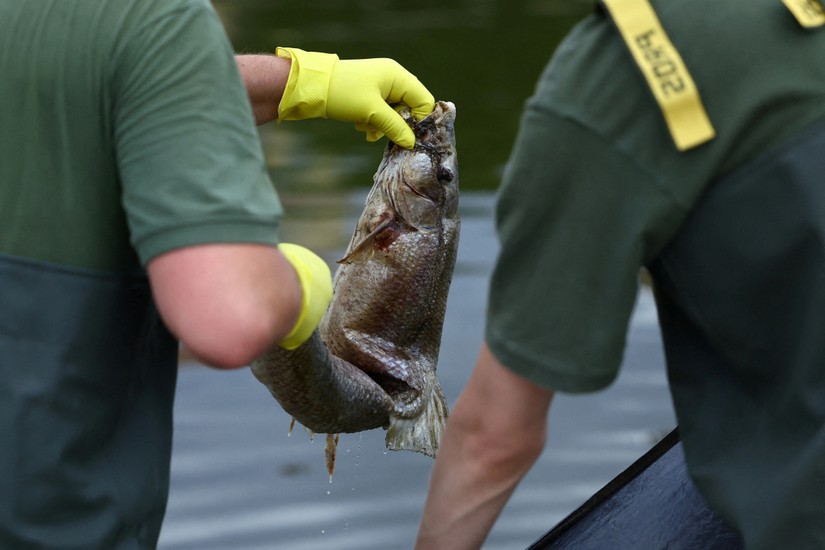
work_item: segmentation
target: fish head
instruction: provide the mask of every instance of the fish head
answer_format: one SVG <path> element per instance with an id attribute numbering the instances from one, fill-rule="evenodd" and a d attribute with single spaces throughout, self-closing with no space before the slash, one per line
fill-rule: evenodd
<path id="1" fill-rule="evenodd" d="M 457 216 L 458 200 L 458 170 L 454 126 L 456 111 L 454 103 L 441 101 L 436 103 L 434 111 L 421 121 L 417 121 L 406 111 L 401 112 L 415 133 L 416 142 L 412 151 L 390 143 L 376 177 L 376 181 L 383 181 L 383 190 L 391 206 L 394 216 L 417 230 L 438 228 L 444 219 L 453 219 Z"/>

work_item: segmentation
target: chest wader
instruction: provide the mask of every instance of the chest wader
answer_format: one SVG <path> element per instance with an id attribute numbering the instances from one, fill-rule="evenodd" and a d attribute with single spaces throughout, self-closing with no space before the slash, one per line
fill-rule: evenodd
<path id="1" fill-rule="evenodd" d="M 156 315 L 146 277 L 103 275 L 0 255 L 0 548 L 153 548 L 156 544 L 167 500 L 177 346 Z"/>
<path id="2" fill-rule="evenodd" d="M 653 275 L 672 391 L 690 471 L 700 490 L 731 525 L 742 531 L 747 548 L 825 548 L 825 121 L 821 121 L 779 149 L 768 153 L 713 183 L 675 239 L 650 268 Z"/>

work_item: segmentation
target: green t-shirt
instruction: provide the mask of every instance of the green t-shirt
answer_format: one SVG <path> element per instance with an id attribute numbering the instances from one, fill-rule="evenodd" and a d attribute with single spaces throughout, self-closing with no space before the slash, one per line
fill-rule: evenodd
<path id="1" fill-rule="evenodd" d="M 167 499 L 177 344 L 160 324 L 141 265 L 167 250 L 200 243 L 247 242 L 276 244 L 281 208 L 265 166 L 249 103 L 228 41 L 216 15 L 206 0 L 0 0 L 0 351 L 0 471 L 0 543 L 1 547 L 154 548 Z"/>
<path id="2" fill-rule="evenodd" d="M 707 184 L 825 115 L 825 32 L 803 31 L 778 0 L 738 1 L 693 0 L 652 3 L 658 16 L 693 77 L 717 135 L 714 140 L 685 152 L 677 151 L 651 93 L 608 15 L 599 12 L 582 22 L 558 48 L 526 106 L 519 133 L 503 179 L 497 209 L 497 221 L 502 250 L 492 278 L 486 339 L 499 360 L 539 384 L 569 392 L 592 391 L 609 385 L 616 376 L 624 347 L 628 321 L 636 298 L 639 268 L 649 263 L 674 236 Z"/>
<path id="3" fill-rule="evenodd" d="M 228 41 L 217 16 L 206 0 L 60 0 L 0 0 L 0 206 L 0 253 L 107 271 L 134 271 L 151 258 L 173 248 L 207 242 L 245 242 L 276 243 L 281 207 L 267 173 L 249 104 Z"/>
<path id="4" fill-rule="evenodd" d="M 825 331 L 825 238 L 825 28 L 804 31 L 779 0 L 653 0 L 653 7 L 693 78 L 716 133 L 714 140 L 683 152 L 677 150 L 655 100 L 610 17 L 600 12 L 581 23 L 557 50 L 526 107 L 500 192 L 496 218 L 502 247 L 491 281 L 486 339 L 494 355 L 506 366 L 542 386 L 569 392 L 594 391 L 612 383 L 620 365 L 642 265 L 651 268 L 665 345 L 670 385 L 690 472 L 704 498 L 741 534 L 748 549 L 821 548 L 825 545 Z"/>

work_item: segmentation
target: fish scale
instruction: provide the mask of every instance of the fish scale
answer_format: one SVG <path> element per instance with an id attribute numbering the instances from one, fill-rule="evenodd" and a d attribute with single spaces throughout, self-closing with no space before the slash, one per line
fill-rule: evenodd
<path id="1" fill-rule="evenodd" d="M 349 245 L 334 278 L 332 300 L 316 332 L 296 350 L 274 349 L 251 364 L 254 376 L 265 385 L 287 413 L 312 432 L 330 434 L 351 433 L 377 428 L 387 429 L 386 446 L 392 450 L 411 450 L 435 456 L 448 412 L 446 401 L 436 375 L 438 355 L 448 292 L 456 259 L 460 224 L 458 216 L 458 169 L 454 134 L 455 106 L 449 102 L 437 102 L 433 113 L 418 123 L 406 112 L 401 112 L 416 134 L 417 141 L 413 151 L 388 143 Z"/>

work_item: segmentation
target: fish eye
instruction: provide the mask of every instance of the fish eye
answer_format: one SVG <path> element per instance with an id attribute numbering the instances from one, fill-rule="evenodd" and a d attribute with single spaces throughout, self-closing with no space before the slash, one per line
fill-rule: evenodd
<path id="1" fill-rule="evenodd" d="M 452 181 L 454 177 L 453 172 L 448 168 L 438 164 L 436 171 L 436 175 L 437 179 L 441 182 L 445 182 L 447 183 Z"/>

